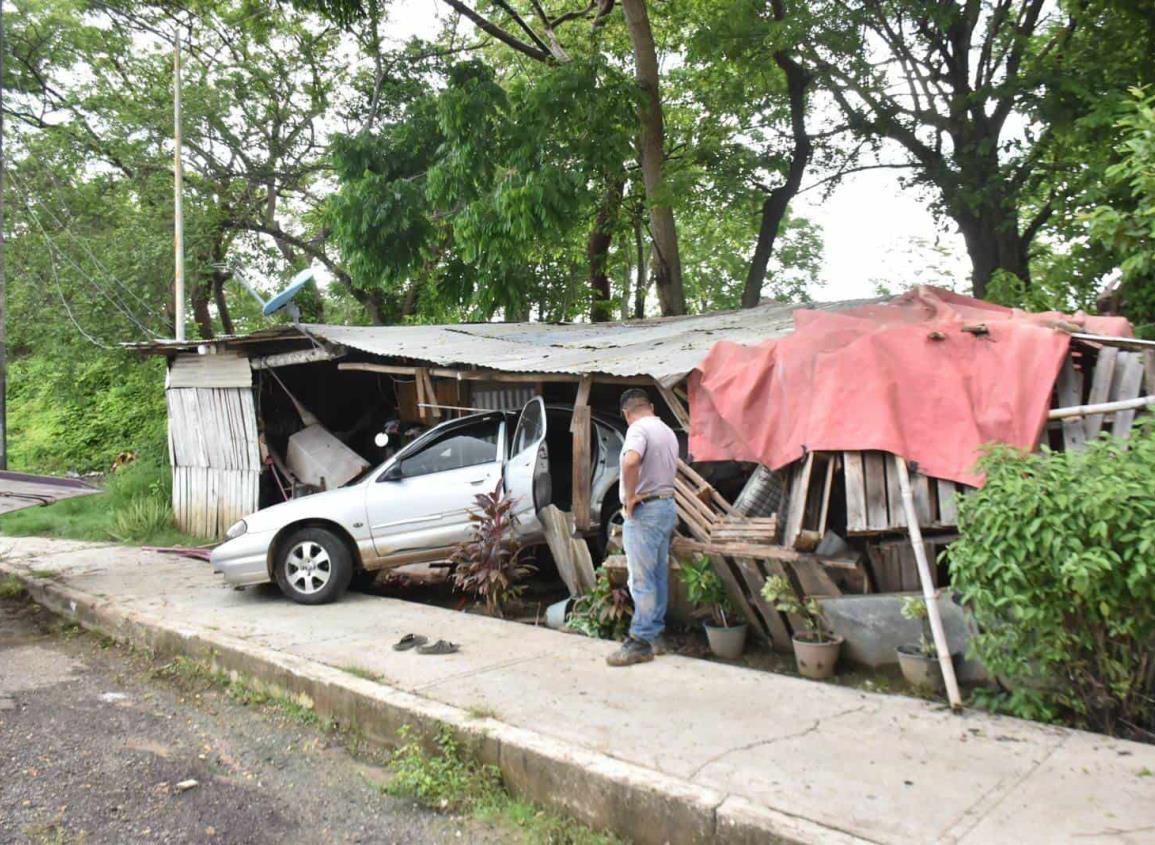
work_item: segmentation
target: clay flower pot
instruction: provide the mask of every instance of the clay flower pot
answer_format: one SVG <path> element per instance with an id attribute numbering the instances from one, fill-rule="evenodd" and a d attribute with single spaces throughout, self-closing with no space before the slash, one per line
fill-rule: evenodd
<path id="1" fill-rule="evenodd" d="M 797 667 L 800 674 L 805 677 L 815 679 L 826 679 L 834 674 L 843 640 L 842 636 L 833 636 L 820 643 L 814 634 L 805 633 L 794 636 L 793 641 Z"/>
<path id="2" fill-rule="evenodd" d="M 747 633 L 747 623 L 727 627 L 715 626 L 709 623 L 703 623 L 711 651 L 716 656 L 731 660 L 739 658 L 743 654 Z"/>
<path id="3" fill-rule="evenodd" d="M 896 648 L 899 665 L 905 680 L 912 686 L 929 691 L 941 692 L 945 690 L 945 683 L 943 678 L 941 665 L 937 656 L 927 656 L 918 644 L 908 644 Z"/>

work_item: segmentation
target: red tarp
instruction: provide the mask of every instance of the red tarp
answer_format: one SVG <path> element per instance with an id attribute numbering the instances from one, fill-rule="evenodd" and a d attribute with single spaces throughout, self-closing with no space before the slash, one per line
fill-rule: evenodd
<path id="1" fill-rule="evenodd" d="M 751 348 L 727 341 L 716 344 L 690 379 L 690 451 L 695 461 L 727 460 L 756 461 L 776 470 L 812 451 L 884 450 L 914 461 L 924 474 L 978 486 L 983 481 L 973 468 L 981 446 L 994 440 L 1031 450 L 1037 445 L 1046 421 L 1052 389 L 1068 349 L 1069 335 L 1052 327 L 1061 319 L 1104 335 L 1131 336 L 1130 324 L 1123 318 L 1028 313 L 922 285 L 889 302 L 833 312 L 800 309 L 795 314 L 795 334 Z M 961 329 L 982 323 L 990 333 L 975 335 Z"/>

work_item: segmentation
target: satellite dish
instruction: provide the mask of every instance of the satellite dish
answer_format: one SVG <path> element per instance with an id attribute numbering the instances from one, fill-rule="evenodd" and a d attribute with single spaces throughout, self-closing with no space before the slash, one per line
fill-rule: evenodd
<path id="1" fill-rule="evenodd" d="M 270 316 L 283 309 L 287 309 L 291 317 L 296 322 L 299 318 L 299 312 L 292 300 L 306 285 L 313 281 L 314 275 L 312 269 L 305 269 L 296 274 L 289 286 L 268 301 L 263 305 L 262 312 L 263 316 Z"/>
<path id="2" fill-rule="evenodd" d="M 282 311 L 286 312 L 294 323 L 299 322 L 300 316 L 299 308 L 293 301 L 303 288 L 315 279 L 313 269 L 306 269 L 297 273 L 293 278 L 290 285 L 266 302 L 257 291 L 244 277 L 241 273 L 234 271 L 234 277 L 240 281 L 261 306 L 263 316 L 270 316 Z"/>

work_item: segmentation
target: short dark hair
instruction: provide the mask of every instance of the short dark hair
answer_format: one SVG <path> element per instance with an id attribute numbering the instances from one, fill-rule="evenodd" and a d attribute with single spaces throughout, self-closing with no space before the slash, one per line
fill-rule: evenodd
<path id="1" fill-rule="evenodd" d="M 630 388 L 622 393 L 620 400 L 620 410 L 623 414 L 627 411 L 632 410 L 644 404 L 652 407 L 653 403 L 648 394 L 644 389 L 638 388 Z"/>

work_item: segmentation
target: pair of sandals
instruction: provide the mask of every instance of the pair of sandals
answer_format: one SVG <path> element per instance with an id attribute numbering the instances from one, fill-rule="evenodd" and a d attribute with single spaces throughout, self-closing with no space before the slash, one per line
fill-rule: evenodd
<path id="1" fill-rule="evenodd" d="M 392 646 L 394 651 L 407 651 L 415 648 L 417 653 L 425 655 L 441 655 L 459 652 L 459 645 L 449 641 L 440 639 L 429 645 L 428 638 L 422 635 L 410 633 L 405 635 L 396 643 Z"/>

